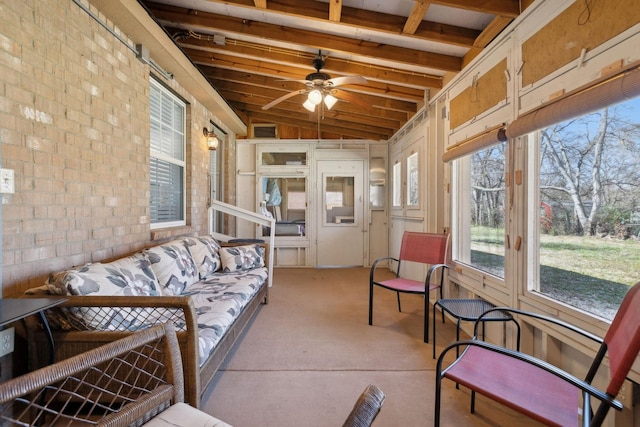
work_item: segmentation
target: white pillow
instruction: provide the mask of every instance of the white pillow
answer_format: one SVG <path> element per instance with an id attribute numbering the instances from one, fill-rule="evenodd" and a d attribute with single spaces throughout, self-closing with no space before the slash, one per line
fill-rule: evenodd
<path id="1" fill-rule="evenodd" d="M 220 257 L 221 259 L 223 272 L 247 271 L 257 268 L 264 267 L 264 250 L 260 245 L 257 244 L 253 245 L 236 246 L 222 247 L 220 250 Z"/>
<path id="2" fill-rule="evenodd" d="M 220 245 L 212 236 L 198 236 L 196 237 L 189 237 L 184 240 L 185 245 L 190 252 L 198 269 L 199 277 L 202 280 L 214 273 L 221 267 L 220 253 L 219 255 Z"/>
<path id="3" fill-rule="evenodd" d="M 144 251 L 158 280 L 161 289 L 164 295 L 179 295 L 187 288 L 199 280 L 198 270 L 192 257 L 183 240 L 175 240 L 165 244 L 146 249 Z"/>

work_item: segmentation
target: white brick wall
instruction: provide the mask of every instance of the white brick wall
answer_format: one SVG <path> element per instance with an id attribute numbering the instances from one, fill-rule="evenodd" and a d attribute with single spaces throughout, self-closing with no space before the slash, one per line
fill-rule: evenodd
<path id="1" fill-rule="evenodd" d="M 3 295 L 17 295 L 30 287 L 42 285 L 49 274 L 74 265 L 116 258 L 153 244 L 149 224 L 149 117 L 148 94 L 149 67 L 138 60 L 133 52 L 70 0 L 23 0 L 0 2 L 0 127 L 2 146 L 2 167 L 15 170 L 16 194 L 3 196 Z M 188 232 L 198 234 L 207 232 L 206 220 L 208 153 L 201 134 L 202 129 L 214 115 L 200 104 L 175 81 L 162 81 L 188 102 L 187 138 L 187 214 Z"/>

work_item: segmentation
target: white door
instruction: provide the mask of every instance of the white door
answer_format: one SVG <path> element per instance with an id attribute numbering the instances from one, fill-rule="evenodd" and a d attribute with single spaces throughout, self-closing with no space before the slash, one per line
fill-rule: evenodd
<path id="1" fill-rule="evenodd" d="M 330 161 L 318 160 L 317 191 L 319 203 L 317 203 L 317 244 L 316 248 L 317 258 L 316 265 L 320 267 L 355 266 L 364 266 L 364 226 L 363 213 L 364 209 L 363 184 L 364 162 L 360 160 L 334 160 Z"/>

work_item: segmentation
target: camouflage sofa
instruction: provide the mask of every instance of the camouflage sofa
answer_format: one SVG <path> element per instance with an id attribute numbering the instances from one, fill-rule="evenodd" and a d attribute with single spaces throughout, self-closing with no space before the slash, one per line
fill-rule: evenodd
<path id="1" fill-rule="evenodd" d="M 27 291 L 27 296 L 59 295 L 68 298 L 64 304 L 46 313 L 55 341 L 55 359 L 60 360 L 157 324 L 171 322 L 175 325 L 181 349 L 185 381 L 185 401 L 198 408 L 201 395 L 246 325 L 262 302 L 266 304 L 268 296 L 267 244 L 248 244 L 221 245 L 212 236 L 198 236 L 179 239 L 143 250 L 130 256 L 106 263 L 93 263 L 52 274 L 44 285 Z M 36 367 L 45 365 L 50 360 L 44 345 L 33 345 L 29 362 Z M 35 342 L 47 339 L 35 328 L 30 328 Z"/>

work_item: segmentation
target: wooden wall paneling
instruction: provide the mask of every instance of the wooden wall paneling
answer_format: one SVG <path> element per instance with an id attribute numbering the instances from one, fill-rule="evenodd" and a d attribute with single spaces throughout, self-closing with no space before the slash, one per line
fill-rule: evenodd
<path id="1" fill-rule="evenodd" d="M 522 44 L 522 56 L 524 65 L 522 71 L 522 86 L 524 87 L 537 81 L 580 57 L 583 48 L 589 51 L 628 29 L 640 22 L 640 9 L 637 4 L 637 0 L 602 0 L 586 4 L 581 1 L 577 1 Z"/>
<path id="2" fill-rule="evenodd" d="M 507 78 L 505 72 L 507 69 L 507 59 L 505 58 L 484 74 L 473 81 L 471 85 L 450 101 L 450 128 L 454 129 L 476 116 L 490 109 L 507 98 Z"/>

